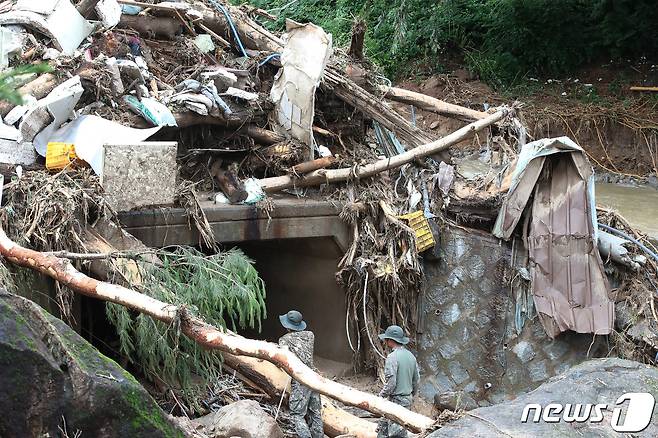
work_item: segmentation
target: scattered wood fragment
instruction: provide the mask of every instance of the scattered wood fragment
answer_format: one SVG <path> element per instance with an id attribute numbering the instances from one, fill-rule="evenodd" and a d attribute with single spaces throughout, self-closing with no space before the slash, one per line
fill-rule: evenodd
<path id="1" fill-rule="evenodd" d="M 222 163 L 222 160 L 217 160 L 211 167 L 210 172 L 217 182 L 221 190 L 232 204 L 237 204 L 247 199 L 248 195 L 243 184 L 236 173 L 230 170 L 223 169 L 220 167 Z"/>
<path id="2" fill-rule="evenodd" d="M 249 5 L 242 5 L 242 7 L 245 11 L 248 14 L 252 14 L 260 16 L 267 19 L 271 21 L 277 21 L 278 17 L 270 13 L 265 10 Z"/>
<path id="3" fill-rule="evenodd" d="M 178 322 L 182 333 L 203 347 L 222 351 L 239 356 L 248 356 L 266 360 L 274 364 L 303 384 L 320 393 L 336 399 L 348 405 L 355 406 L 390 419 L 415 432 L 420 432 L 433 426 L 433 420 L 380 397 L 363 392 L 322 377 L 304 364 L 295 354 L 272 343 L 244 338 L 229 331 L 216 328 L 190 314 L 188 310 L 155 299 L 128 288 L 94 279 L 76 270 L 69 260 L 62 259 L 25 248 L 10 240 L 4 231 L 0 227 L 0 253 L 9 263 L 33 269 L 84 295 L 122 305 L 166 323 Z"/>
<path id="4" fill-rule="evenodd" d="M 397 135 L 401 142 L 411 148 L 431 142 L 435 138 L 416 127 L 396 112 L 392 108 L 345 76 L 336 66 L 328 65 L 325 69 L 324 79 L 322 86 L 332 91 L 342 100 L 362 112 L 368 117 L 377 121 Z M 285 44 L 280 38 L 263 28 L 237 7 L 226 6 L 232 16 L 237 31 L 243 42 L 248 48 L 267 52 L 281 53 Z M 218 33 L 226 35 L 228 31 L 228 24 L 223 16 L 208 9 L 204 11 L 204 24 Z"/>
<path id="5" fill-rule="evenodd" d="M 419 158 L 440 152 L 465 139 L 474 133 L 482 130 L 503 119 L 510 110 L 503 108 L 483 119 L 472 123 L 440 139 L 417 147 L 406 152 L 392 157 L 379 160 L 373 163 L 352 168 L 345 168 L 329 170 L 321 169 L 308 174 L 301 178 L 297 178 L 293 176 L 280 176 L 261 179 L 259 182 L 264 191 L 270 193 L 293 187 L 303 187 L 335 182 L 345 181 L 351 178 L 365 178 L 390 169 L 395 168 Z"/>
<path id="6" fill-rule="evenodd" d="M 392 100 L 408 104 L 427 111 L 433 112 L 442 116 L 451 117 L 467 121 L 480 120 L 485 118 L 490 114 L 446 102 L 427 95 L 396 87 L 389 87 L 381 86 L 380 90 L 385 93 L 384 96 Z"/>
<path id="7" fill-rule="evenodd" d="M 81 0 L 76 6 L 76 8 L 81 15 L 87 19 L 92 18 L 96 6 L 101 0 Z"/>

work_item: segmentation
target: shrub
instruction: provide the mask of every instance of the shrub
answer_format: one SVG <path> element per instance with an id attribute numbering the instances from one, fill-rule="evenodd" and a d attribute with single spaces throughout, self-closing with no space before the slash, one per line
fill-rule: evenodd
<path id="1" fill-rule="evenodd" d="M 658 9 L 651 0 L 448 0 L 431 2 L 420 0 L 297 0 L 251 0 L 254 5 L 271 10 L 280 17 L 278 21 L 267 25 L 282 31 L 285 18 L 316 23 L 332 33 L 337 44 L 345 44 L 349 41 L 352 18 L 358 16 L 367 21 L 366 54 L 389 75 L 393 77 L 416 72 L 421 68 L 430 73 L 441 71 L 448 58 L 463 58 L 468 66 L 493 86 L 508 86 L 526 75 L 541 76 L 564 75 L 590 62 L 614 59 L 636 60 L 643 56 L 658 56 Z"/>

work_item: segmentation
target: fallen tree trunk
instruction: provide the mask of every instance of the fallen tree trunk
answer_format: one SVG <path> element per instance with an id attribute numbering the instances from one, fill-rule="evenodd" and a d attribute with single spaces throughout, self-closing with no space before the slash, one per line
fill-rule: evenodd
<path id="1" fill-rule="evenodd" d="M 344 181 L 354 177 L 363 178 L 397 167 L 410 162 L 417 158 L 427 156 L 444 150 L 453 145 L 458 143 L 473 134 L 503 119 L 508 113 L 508 109 L 501 109 L 486 118 L 470 124 L 439 140 L 420 146 L 398 155 L 354 168 L 345 168 L 329 170 L 317 170 L 300 178 L 288 175 L 261 179 L 259 182 L 264 191 L 269 193 L 292 187 L 305 187 L 327 183 Z"/>
<path id="2" fill-rule="evenodd" d="M 24 85 L 18 89 L 19 94 L 23 96 L 26 95 L 31 95 L 37 99 L 41 99 L 50 93 L 58 84 L 60 82 L 54 74 L 49 73 L 45 73 Z M 2 101 L 0 104 L 0 116 L 5 117 L 16 105 L 6 101 Z"/>
<path id="3" fill-rule="evenodd" d="M 415 107 L 441 115 L 467 121 L 480 120 L 485 118 L 490 114 L 446 102 L 427 95 L 396 87 L 387 87 L 383 86 L 379 89 L 385 93 L 385 97 L 395 101 L 415 106 Z"/>
<path id="4" fill-rule="evenodd" d="M 235 356 L 224 352 L 222 356 L 224 366 L 237 372 L 238 377 L 256 390 L 263 391 L 274 400 L 279 400 L 283 391 L 287 389 L 291 380 L 288 375 L 273 364 L 262 359 L 243 356 Z M 83 241 L 87 250 L 99 253 L 115 253 L 121 251 L 127 251 L 146 252 L 151 250 L 137 239 L 110 221 L 102 220 L 93 227 L 86 228 L 83 233 Z M 355 416 L 334 405 L 327 397 L 323 396 L 323 409 L 322 414 L 325 433 L 331 437 L 349 433 L 359 438 L 376 438 L 375 424 Z M 120 277 L 129 278 L 131 282 L 140 282 L 139 271 L 134 260 L 118 258 L 111 260 L 105 258 L 90 261 L 90 269 L 96 275 L 102 278 L 110 278 L 113 269 L 119 269 L 121 273 Z M 151 263 L 159 263 L 156 256 L 148 258 Z"/>
<path id="5" fill-rule="evenodd" d="M 433 420 L 380 397 L 351 388 L 318 375 L 291 352 L 274 344 L 245 338 L 225 330 L 218 329 L 191 315 L 187 309 L 168 304 L 130 289 L 91 278 L 76 270 L 70 261 L 21 247 L 10 239 L 0 227 L 0 254 L 8 261 L 16 265 L 30 268 L 50 277 L 84 295 L 122 305 L 166 323 L 179 322 L 181 332 L 202 346 L 230 353 L 239 356 L 247 356 L 263 359 L 273 363 L 303 384 L 320 393 L 392 420 L 415 432 L 426 430 L 433 425 Z"/>
<path id="6" fill-rule="evenodd" d="M 135 16 L 123 14 L 118 25 L 119 28 L 128 28 L 137 31 L 139 34 L 148 38 L 174 39 L 176 35 L 182 34 L 183 26 L 180 20 L 175 18 L 163 16 L 159 17 L 140 15 Z"/>

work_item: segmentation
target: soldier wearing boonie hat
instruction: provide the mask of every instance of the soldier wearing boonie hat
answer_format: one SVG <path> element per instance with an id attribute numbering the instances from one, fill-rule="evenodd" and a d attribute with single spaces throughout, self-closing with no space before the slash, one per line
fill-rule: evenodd
<path id="1" fill-rule="evenodd" d="M 405 347 L 409 342 L 409 338 L 405 336 L 402 328 L 396 325 L 390 325 L 379 337 L 391 350 L 386 359 L 384 372 L 386 381 L 379 395 L 407 408 L 411 405 L 413 397 L 417 392 L 419 379 L 419 369 L 415 356 Z M 377 427 L 378 438 L 402 438 L 407 437 L 407 432 L 402 426 L 388 419 L 382 419 Z"/>
<path id="2" fill-rule="evenodd" d="M 324 438 L 321 410 L 321 400 L 319 394 L 293 379 L 291 383 L 291 391 L 289 399 L 289 407 L 297 436 L 301 438 Z M 301 313 L 295 310 L 291 310 L 285 314 L 278 317 L 282 325 L 289 332 L 279 339 L 279 344 L 287 347 L 306 365 L 313 369 L 314 336 L 313 332 L 309 331 Z"/>

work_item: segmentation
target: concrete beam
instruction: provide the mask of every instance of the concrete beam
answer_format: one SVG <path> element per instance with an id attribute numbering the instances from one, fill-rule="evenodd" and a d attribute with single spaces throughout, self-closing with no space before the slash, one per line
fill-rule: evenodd
<path id="1" fill-rule="evenodd" d="M 302 238 L 331 237 L 342 251 L 346 251 L 351 241 L 349 228 L 338 216 L 340 208 L 334 204 L 326 201 L 314 201 L 282 198 L 274 200 L 274 210 L 268 213 L 253 206 L 216 204 L 204 201 L 202 205 L 217 241 L 223 243 L 235 243 L 249 241 Z M 127 231 L 139 239 L 148 246 L 157 247 L 172 245 L 197 245 L 199 236 L 196 229 L 191 228 L 184 209 L 180 208 L 167 208 L 125 212 L 120 214 L 120 219 Z"/>

